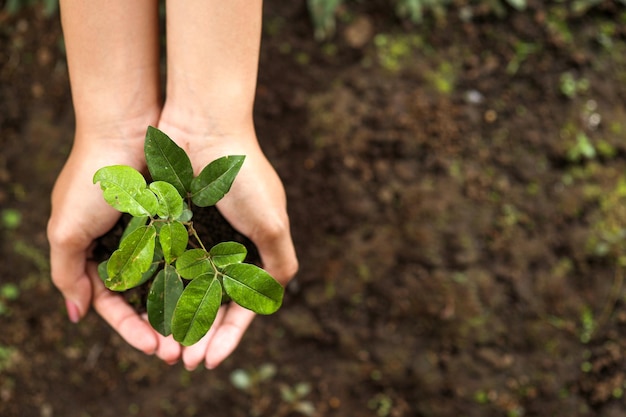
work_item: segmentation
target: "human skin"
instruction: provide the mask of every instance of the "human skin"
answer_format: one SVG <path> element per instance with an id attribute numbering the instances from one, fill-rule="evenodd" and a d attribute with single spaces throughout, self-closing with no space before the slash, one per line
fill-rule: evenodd
<path id="1" fill-rule="evenodd" d="M 188 152 L 196 173 L 212 160 L 227 154 L 245 154 L 246 161 L 230 191 L 217 207 L 235 228 L 249 237 L 257 246 L 265 269 L 285 286 L 299 268 L 290 233 L 283 185 L 259 146 L 254 127 L 252 113 L 259 53 L 262 2 L 246 0 L 195 0 L 167 3 L 167 69 L 166 99 L 162 105 L 159 88 L 158 21 L 156 0 L 92 2 L 61 0 L 61 11 L 76 118 L 76 133 L 72 151 L 54 187 L 48 233 L 50 243 L 52 279 L 65 298 L 70 320 L 76 322 L 86 314 L 91 301 L 96 311 L 132 346 L 149 354 L 154 353 L 170 365 L 182 359 L 187 370 L 202 364 L 213 369 L 235 349 L 254 316 L 252 312 L 232 303 L 221 308 L 210 332 L 194 346 L 183 347 L 170 337 L 162 337 L 118 295 L 106 290 L 97 275 L 95 265 L 89 258 L 94 239 L 107 232 L 119 218 L 119 213 L 107 206 L 98 187 L 92 184 L 93 173 L 102 166 L 122 163 L 145 171 L 143 143 L 147 125 L 156 125 Z"/>

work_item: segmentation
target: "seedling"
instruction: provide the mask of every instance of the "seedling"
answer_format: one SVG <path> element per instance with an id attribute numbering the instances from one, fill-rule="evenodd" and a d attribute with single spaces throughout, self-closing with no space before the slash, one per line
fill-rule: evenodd
<path id="1" fill-rule="evenodd" d="M 14 209 L 6 209 L 1 212 L 0 216 L 2 225 L 7 229 L 12 230 L 17 228 L 21 224 L 22 216 L 20 212 Z"/>
<path id="2" fill-rule="evenodd" d="M 15 300 L 19 297 L 20 293 L 19 287 L 16 284 L 8 283 L 0 286 L 0 316 L 10 314 L 11 312 L 8 306 L 7 307 L 8 302 Z"/>
<path id="3" fill-rule="evenodd" d="M 144 149 L 147 165 L 153 182 L 148 184 L 140 172 L 131 167 L 123 165 L 108 166 L 98 170 L 93 177 L 94 184 L 99 182 L 106 202 L 119 211 L 132 216 L 120 240 L 119 246 L 110 257 L 99 265 L 98 271 L 107 288 L 116 291 L 124 291 L 149 283 L 150 287 L 146 303 L 149 322 L 160 333 L 165 336 L 172 334 L 175 340 L 186 346 L 194 344 L 208 332 L 222 303 L 232 300 L 243 307 L 260 314 L 273 314 L 282 304 L 284 289 L 271 275 L 258 266 L 244 262 L 247 254 L 246 246 L 236 242 L 221 242 L 210 248 L 205 247 L 193 225 L 192 207 L 207 207 L 215 205 L 230 189 L 244 161 L 245 156 L 225 156 L 210 163 L 195 177 L 188 155 L 164 133 L 150 126 L 147 131 Z"/>
<path id="4" fill-rule="evenodd" d="M 263 383 L 267 382 L 276 376 L 277 370 L 275 365 L 269 363 L 261 365 L 258 369 L 236 369 L 230 375 L 230 380 L 233 386 L 249 394 L 252 400 L 252 406 L 250 410 L 250 415 L 255 416 L 265 415 L 269 414 L 269 407 L 276 403 L 269 400 L 268 392 L 263 387 Z M 279 383 L 280 396 L 282 400 L 278 405 L 272 415 L 277 417 L 290 416 L 296 413 L 311 417 L 317 414 L 313 402 L 304 399 L 311 393 L 311 385 L 305 382 L 301 382 L 291 386 L 284 383 Z"/>

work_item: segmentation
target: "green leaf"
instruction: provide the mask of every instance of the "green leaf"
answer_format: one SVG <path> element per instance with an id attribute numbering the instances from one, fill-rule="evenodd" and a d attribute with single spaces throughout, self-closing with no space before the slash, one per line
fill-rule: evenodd
<path id="1" fill-rule="evenodd" d="M 157 270 L 160 265 L 163 258 L 157 254 L 157 251 L 155 249 L 155 254 L 152 263 L 147 271 L 143 273 L 140 279 L 135 286 L 141 285 L 153 277 Z M 107 269 L 108 265 L 108 260 L 102 262 L 98 265 L 97 270 L 98 274 L 102 281 L 106 283 L 109 277 Z"/>
<path id="2" fill-rule="evenodd" d="M 193 179 L 191 184 L 192 200 L 194 204 L 201 207 L 205 207 L 214 205 L 228 192 L 244 161 L 245 156 L 226 156 L 215 160 L 207 165 L 197 177 Z"/>
<path id="3" fill-rule="evenodd" d="M 198 277 L 189 283 L 183 292 L 175 308 L 172 323 L 172 332 L 175 340 L 185 346 L 189 346 L 197 342 L 207 333 L 214 321 L 221 304 L 222 288 L 218 279 L 212 274 L 206 274 Z"/>
<path id="4" fill-rule="evenodd" d="M 156 195 L 158 199 L 158 207 L 157 212 L 158 216 L 165 219 L 170 218 L 176 219 L 183 213 L 183 199 L 179 194 L 176 188 L 169 183 L 162 181 L 156 181 L 151 183 L 149 187 Z"/>
<path id="5" fill-rule="evenodd" d="M 160 262 L 164 260 L 164 256 L 159 237 L 158 235 L 160 231 L 160 227 L 158 226 L 160 222 L 152 224 L 154 225 L 157 232 L 157 234 L 155 246 L 155 251 L 154 255 L 153 262 Z"/>
<path id="6" fill-rule="evenodd" d="M 223 274 L 223 283 L 226 293 L 238 304 L 259 314 L 271 314 L 278 310 L 281 306 L 284 292 L 283 286 L 264 270 L 254 265 L 241 263 L 228 265 L 221 270 Z"/>
<path id="7" fill-rule="evenodd" d="M 181 215 L 175 220 L 177 220 L 184 223 L 191 221 L 193 214 L 191 210 L 189 208 L 186 202 L 183 202 L 183 211 Z"/>
<path id="8" fill-rule="evenodd" d="M 231 264 L 243 262 L 247 254 L 247 250 L 245 246 L 236 242 L 222 242 L 214 246 L 210 249 L 209 253 L 214 264 L 218 267 L 224 267 Z"/>
<path id="9" fill-rule="evenodd" d="M 193 169 L 189 158 L 183 149 L 181 148 L 164 133 L 156 128 L 150 126 L 147 130 L 144 150 L 148 168 L 153 180 L 158 181 L 164 181 L 173 185 L 177 190 L 180 196 L 184 198 L 191 189 L 190 185 L 193 178 Z"/>
<path id="10" fill-rule="evenodd" d="M 119 211 L 128 213 L 136 217 L 147 216 L 155 216 L 158 205 L 157 199 L 153 192 L 147 189 L 146 181 L 140 172 L 131 167 L 122 165 L 115 165 L 101 168 L 94 174 L 93 183 L 99 182 L 106 202 Z"/>
<path id="11" fill-rule="evenodd" d="M 180 255 L 176 261 L 176 268 L 179 274 L 184 278 L 189 279 L 193 279 L 201 275 L 214 272 L 208 254 L 204 249 L 190 249 Z"/>
<path id="12" fill-rule="evenodd" d="M 162 250 L 160 246 L 159 240 L 157 235 L 155 242 L 154 255 L 150 266 L 147 271 L 143 273 L 141 279 L 133 286 L 135 287 L 139 286 L 151 279 L 154 278 L 155 274 L 159 268 L 163 266 L 163 255 Z M 158 227 L 157 232 L 158 234 Z"/>
<path id="13" fill-rule="evenodd" d="M 155 255 L 151 264 L 147 271 L 142 274 L 141 279 L 133 286 L 135 287 L 139 286 L 143 284 L 154 277 L 156 272 L 161 265 L 162 257 L 158 258 L 156 253 L 155 251 Z"/>
<path id="14" fill-rule="evenodd" d="M 173 221 L 173 222 L 162 225 L 159 234 L 159 239 L 165 260 L 169 264 L 184 253 L 188 243 L 188 232 L 185 226 L 181 223 L 177 221 Z"/>
<path id="15" fill-rule="evenodd" d="M 526 0 L 507 0 L 507 4 L 508 2 L 511 6 L 520 11 L 525 9 L 527 7 L 527 3 Z"/>
<path id="16" fill-rule="evenodd" d="M 148 216 L 142 216 L 138 217 L 132 217 L 125 229 L 120 240 L 120 242 L 124 240 L 128 235 L 138 228 L 146 225 L 146 223 L 149 218 Z"/>
<path id="17" fill-rule="evenodd" d="M 108 260 L 106 260 L 98 264 L 97 269 L 98 274 L 102 281 L 105 282 L 108 278 L 108 272 L 107 270 Z"/>
<path id="18" fill-rule="evenodd" d="M 113 253 L 108 262 L 107 267 L 108 278 L 105 284 L 109 289 L 117 291 L 123 291 L 134 287 L 140 284 L 144 273 L 149 270 L 153 262 L 154 252 L 156 237 L 156 228 L 152 225 L 148 225 L 139 228 L 128 235 L 126 239 L 120 244 L 120 248 Z"/>
<path id="19" fill-rule="evenodd" d="M 177 303 L 183 292 L 184 288 L 183 282 L 173 266 L 166 265 L 164 269 L 159 272 L 152 284 L 148 295 L 147 304 L 148 319 L 153 328 L 164 336 L 170 335 L 172 331 L 171 329 L 173 313 Z"/>

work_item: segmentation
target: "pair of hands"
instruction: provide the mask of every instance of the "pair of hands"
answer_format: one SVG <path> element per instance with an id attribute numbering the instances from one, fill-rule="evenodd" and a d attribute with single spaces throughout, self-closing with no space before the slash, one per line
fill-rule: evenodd
<path id="1" fill-rule="evenodd" d="M 93 174 L 100 167 L 117 164 L 128 165 L 145 172 L 145 162 L 143 154 L 143 135 L 136 134 L 131 137 L 82 137 L 78 132 L 71 153 L 57 180 L 52 195 L 52 211 L 48 226 L 52 279 L 65 298 L 69 320 L 77 323 L 87 312 L 90 305 L 132 346 L 148 354 L 154 354 L 170 365 L 182 359 L 186 368 L 192 370 L 202 363 L 209 369 L 216 367 L 234 350 L 255 314 L 233 303 L 221 307 L 213 326 L 207 335 L 193 346 L 183 347 L 171 337 L 163 337 L 151 327 L 146 318 L 138 315 L 122 296 L 106 289 L 96 271 L 96 263 L 89 258 L 95 239 L 109 231 L 121 215 L 104 201 L 100 187 L 92 183 Z M 289 228 L 284 188 L 277 174 L 261 150 L 253 132 L 231 137 L 208 138 L 195 136 L 166 123 L 159 123 L 158 127 L 175 140 L 190 156 L 194 168 L 198 170 L 216 158 L 229 154 L 246 154 L 246 160 L 229 193 L 218 204 L 218 208 L 231 225 L 251 239 L 259 250 L 264 268 L 284 285 L 294 276 L 298 266 Z"/>

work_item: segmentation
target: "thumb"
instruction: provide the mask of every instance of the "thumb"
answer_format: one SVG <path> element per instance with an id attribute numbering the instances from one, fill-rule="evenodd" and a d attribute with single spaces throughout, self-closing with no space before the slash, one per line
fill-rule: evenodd
<path id="1" fill-rule="evenodd" d="M 62 294 L 65 299 L 68 317 L 71 322 L 76 323 L 80 321 L 87 313 L 91 301 L 92 287 L 89 277 L 86 271 L 86 260 L 87 254 L 83 251 L 74 252 L 63 249 L 64 245 L 55 244 L 54 239 L 51 239 L 50 261 L 52 281 Z"/>

